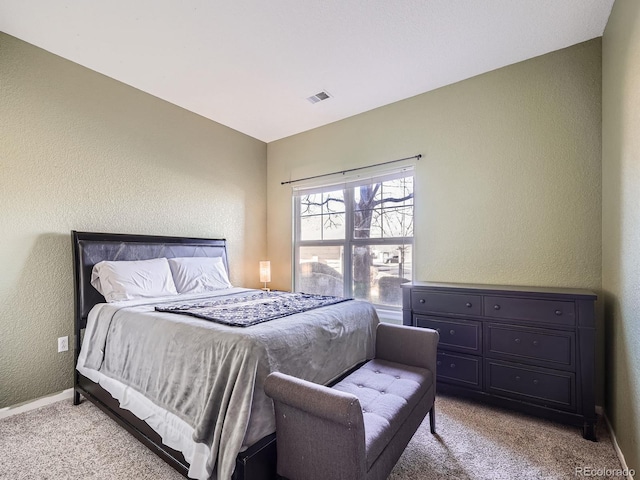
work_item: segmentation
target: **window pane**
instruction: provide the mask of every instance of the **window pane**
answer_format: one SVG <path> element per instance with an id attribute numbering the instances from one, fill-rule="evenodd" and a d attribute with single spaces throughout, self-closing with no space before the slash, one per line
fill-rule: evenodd
<path id="1" fill-rule="evenodd" d="M 314 247 L 306 246 L 299 249 L 299 256 L 300 262 L 297 267 L 296 276 L 296 291 L 325 295 L 344 296 L 343 277 L 343 246 L 320 246 Z"/>
<path id="2" fill-rule="evenodd" d="M 408 245 L 373 245 L 361 246 L 353 246 L 353 298 L 367 300 L 375 304 L 394 306 L 402 306 L 401 284 L 412 279 L 412 247 Z"/>
<path id="3" fill-rule="evenodd" d="M 313 194 L 311 195 L 302 196 L 300 200 L 301 209 L 300 211 L 302 216 L 313 215 L 318 215 L 322 213 L 322 194 Z"/>
<path id="4" fill-rule="evenodd" d="M 393 207 L 380 209 L 380 219 L 382 234 L 382 236 L 386 238 L 399 237 L 409 237 L 413 236 L 413 208 L 410 206 L 395 206 Z"/>
<path id="5" fill-rule="evenodd" d="M 345 222 L 344 195 L 342 190 L 338 191 L 308 195 L 300 197 L 300 240 L 328 240 L 341 239 L 345 238 Z"/>
<path id="6" fill-rule="evenodd" d="M 335 191 L 322 194 L 323 202 L 323 213 L 342 213 L 345 211 L 344 202 L 344 192 L 341 190 Z"/>
<path id="7" fill-rule="evenodd" d="M 366 186 L 359 186 L 354 189 L 354 227 L 353 238 L 386 238 L 409 237 L 413 236 L 413 177 L 407 177 L 383 182 Z"/>
<path id="8" fill-rule="evenodd" d="M 305 216 L 301 217 L 300 222 L 301 228 L 300 232 L 301 240 L 316 240 L 321 239 L 322 231 L 322 215 L 314 215 L 312 216 Z"/>
<path id="9" fill-rule="evenodd" d="M 323 220 L 322 239 L 324 240 L 345 239 L 345 216 L 344 212 L 339 214 L 323 215 Z"/>

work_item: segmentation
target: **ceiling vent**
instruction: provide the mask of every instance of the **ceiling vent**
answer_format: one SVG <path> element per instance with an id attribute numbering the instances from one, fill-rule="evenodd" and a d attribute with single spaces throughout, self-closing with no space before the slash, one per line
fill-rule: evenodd
<path id="1" fill-rule="evenodd" d="M 314 104 L 327 99 L 331 98 L 331 96 L 326 91 L 322 91 L 318 93 L 307 98 L 307 99 L 310 103 Z"/>

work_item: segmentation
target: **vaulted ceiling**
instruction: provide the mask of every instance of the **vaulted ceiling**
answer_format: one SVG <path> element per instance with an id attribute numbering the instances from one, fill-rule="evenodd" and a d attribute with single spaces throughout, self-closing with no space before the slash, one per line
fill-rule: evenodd
<path id="1" fill-rule="evenodd" d="M 0 5 L 0 30 L 65 58 L 261 140 L 270 142 L 480 74 L 603 35 L 614 0 L 202 0 L 113 0 L 105 1 L 67 0 L 1 0 Z M 313 104 L 306 98 L 322 91 L 329 92 L 329 99 Z"/>

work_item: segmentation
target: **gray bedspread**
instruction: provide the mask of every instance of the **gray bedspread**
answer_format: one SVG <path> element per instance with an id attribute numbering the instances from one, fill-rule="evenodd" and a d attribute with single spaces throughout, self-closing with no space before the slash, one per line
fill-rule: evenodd
<path id="1" fill-rule="evenodd" d="M 146 300 L 133 306 L 112 304 L 98 304 L 95 320 L 87 329 L 82 349 L 88 348 L 83 366 L 96 370 L 137 390 L 158 405 L 177 415 L 194 428 L 194 440 L 211 445 L 211 456 L 208 461 L 211 471 L 216 463 L 218 479 L 229 479 L 235 467 L 235 458 L 242 449 L 276 430 L 272 402 L 263 392 L 263 381 L 270 372 L 279 371 L 324 385 L 355 365 L 374 356 L 375 328 L 379 320 L 371 303 L 352 301 L 329 306 L 240 329 L 186 316 L 153 311 L 158 302 Z"/>

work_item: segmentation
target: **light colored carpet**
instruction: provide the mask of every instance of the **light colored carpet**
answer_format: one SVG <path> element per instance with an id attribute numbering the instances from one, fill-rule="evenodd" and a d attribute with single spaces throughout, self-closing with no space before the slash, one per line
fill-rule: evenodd
<path id="1" fill-rule="evenodd" d="M 597 427 L 598 443 L 583 439 L 579 428 L 559 424 L 464 400 L 440 396 L 436 402 L 436 437 L 430 434 L 427 419 L 419 428 L 391 475 L 390 480 L 416 479 L 423 480 L 449 479 L 464 480 L 478 479 L 495 480 L 531 479 L 560 480 L 581 478 L 586 469 L 603 471 L 597 478 L 624 478 L 620 474 L 621 465 L 616 454 L 609 434 L 602 420 Z"/>
<path id="2" fill-rule="evenodd" d="M 390 480 L 483 479 L 559 479 L 581 478 L 575 468 L 612 470 L 621 468 L 606 429 L 599 425 L 597 443 L 583 440 L 578 429 L 539 420 L 450 397 L 439 397 L 437 401 L 437 437 L 429 433 L 428 418 L 421 426 L 393 471 Z M 86 401 L 74 408 L 68 400 L 0 420 L 0 479 L 157 479 L 177 480 L 183 478 L 93 405 Z M 613 474 L 597 478 L 623 478 Z"/>

